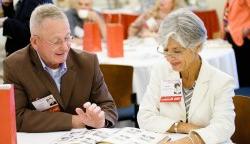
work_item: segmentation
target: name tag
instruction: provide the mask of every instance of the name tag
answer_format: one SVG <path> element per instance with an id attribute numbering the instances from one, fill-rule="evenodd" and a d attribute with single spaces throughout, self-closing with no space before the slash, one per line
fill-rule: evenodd
<path id="1" fill-rule="evenodd" d="M 183 94 L 182 93 L 182 80 L 180 79 L 176 79 L 178 80 L 165 80 L 161 81 L 161 95 L 160 102 L 177 102 L 181 101 L 181 98 Z"/>
<path id="2" fill-rule="evenodd" d="M 32 102 L 33 106 L 37 109 L 35 110 L 42 111 L 48 111 L 46 110 L 53 112 L 60 111 L 60 108 L 56 100 L 53 96 L 54 95 L 50 95 L 45 97 Z"/>

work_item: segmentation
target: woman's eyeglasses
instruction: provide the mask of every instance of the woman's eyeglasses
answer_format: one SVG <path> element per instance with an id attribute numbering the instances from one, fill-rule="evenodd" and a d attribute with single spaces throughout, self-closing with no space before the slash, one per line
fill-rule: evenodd
<path id="1" fill-rule="evenodd" d="M 178 57 L 182 55 L 183 55 L 183 54 L 187 49 L 184 48 L 176 49 L 171 52 L 166 49 L 162 49 L 159 45 L 157 48 L 157 51 L 162 54 L 166 57 L 170 57 L 170 56 L 174 57 Z"/>

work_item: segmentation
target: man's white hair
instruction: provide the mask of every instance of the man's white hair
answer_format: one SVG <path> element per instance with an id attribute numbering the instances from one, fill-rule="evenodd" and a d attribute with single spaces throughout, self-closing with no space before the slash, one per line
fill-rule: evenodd
<path id="1" fill-rule="evenodd" d="M 158 40 L 159 44 L 165 48 L 167 47 L 168 41 L 170 37 L 179 43 L 182 47 L 187 48 L 193 48 L 199 45 L 201 45 L 206 41 L 207 37 L 207 32 L 205 27 L 204 24 L 200 18 L 191 11 L 187 9 L 182 8 L 175 11 L 174 11 L 164 18 L 163 22 L 162 22 L 158 32 L 159 36 L 158 35 Z"/>
<path id="2" fill-rule="evenodd" d="M 68 24 L 68 20 L 67 17 L 61 9 L 52 4 L 44 4 L 35 8 L 31 15 L 30 22 L 30 29 L 31 35 L 35 35 L 37 34 L 42 23 L 45 19 L 52 19 L 65 20 Z"/>

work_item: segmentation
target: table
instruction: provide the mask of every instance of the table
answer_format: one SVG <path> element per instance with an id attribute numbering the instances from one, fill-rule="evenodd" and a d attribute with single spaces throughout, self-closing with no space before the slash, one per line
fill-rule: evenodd
<path id="1" fill-rule="evenodd" d="M 238 79 L 237 66 L 234 51 L 229 43 L 223 40 L 219 39 L 215 40 L 208 40 L 205 45 L 204 49 L 201 51 L 200 55 L 205 59 L 212 65 L 217 68 L 230 75 L 234 78 L 235 82 L 235 89 L 239 88 L 239 81 Z"/>
<path id="2" fill-rule="evenodd" d="M 17 132 L 17 144 L 49 144 L 54 141 L 56 140 L 68 132 L 70 131 L 63 131 L 61 132 L 57 132 L 41 133 L 31 133 Z M 172 134 L 168 134 L 171 138 L 171 140 L 174 140 L 179 139 L 186 136 L 184 135 L 186 134 L 180 134 L 170 133 Z"/>
<path id="3" fill-rule="evenodd" d="M 49 144 L 54 140 L 55 140 L 66 133 L 66 131 L 62 132 L 58 132 L 42 133 L 31 133 L 17 132 L 17 144 Z"/>
<path id="4" fill-rule="evenodd" d="M 164 58 L 161 54 L 157 52 L 157 47 L 158 45 L 154 39 L 150 38 L 146 38 L 144 39 L 129 39 L 124 41 L 124 57 L 118 58 L 111 58 L 107 56 L 107 52 L 105 44 L 102 45 L 103 51 L 96 53 L 98 57 L 100 63 L 107 64 L 113 64 L 128 65 L 133 66 L 134 70 L 133 77 L 133 90 L 137 95 L 137 101 L 139 105 L 142 100 L 143 96 L 145 92 L 150 79 L 150 76 L 153 65 L 160 61 L 160 60 Z M 233 77 L 235 81 L 235 88 L 239 87 L 238 77 L 234 52 L 230 44 L 225 41 L 221 39 L 214 40 L 208 40 L 204 45 L 204 47 L 200 54 L 200 55 L 212 65 Z"/>

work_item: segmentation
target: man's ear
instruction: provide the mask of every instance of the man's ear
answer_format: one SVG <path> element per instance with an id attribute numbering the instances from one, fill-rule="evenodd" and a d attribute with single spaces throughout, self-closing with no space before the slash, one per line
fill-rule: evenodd
<path id="1" fill-rule="evenodd" d="M 31 46 L 35 49 L 37 49 L 38 45 L 38 37 L 36 36 L 31 36 L 30 39 Z"/>

